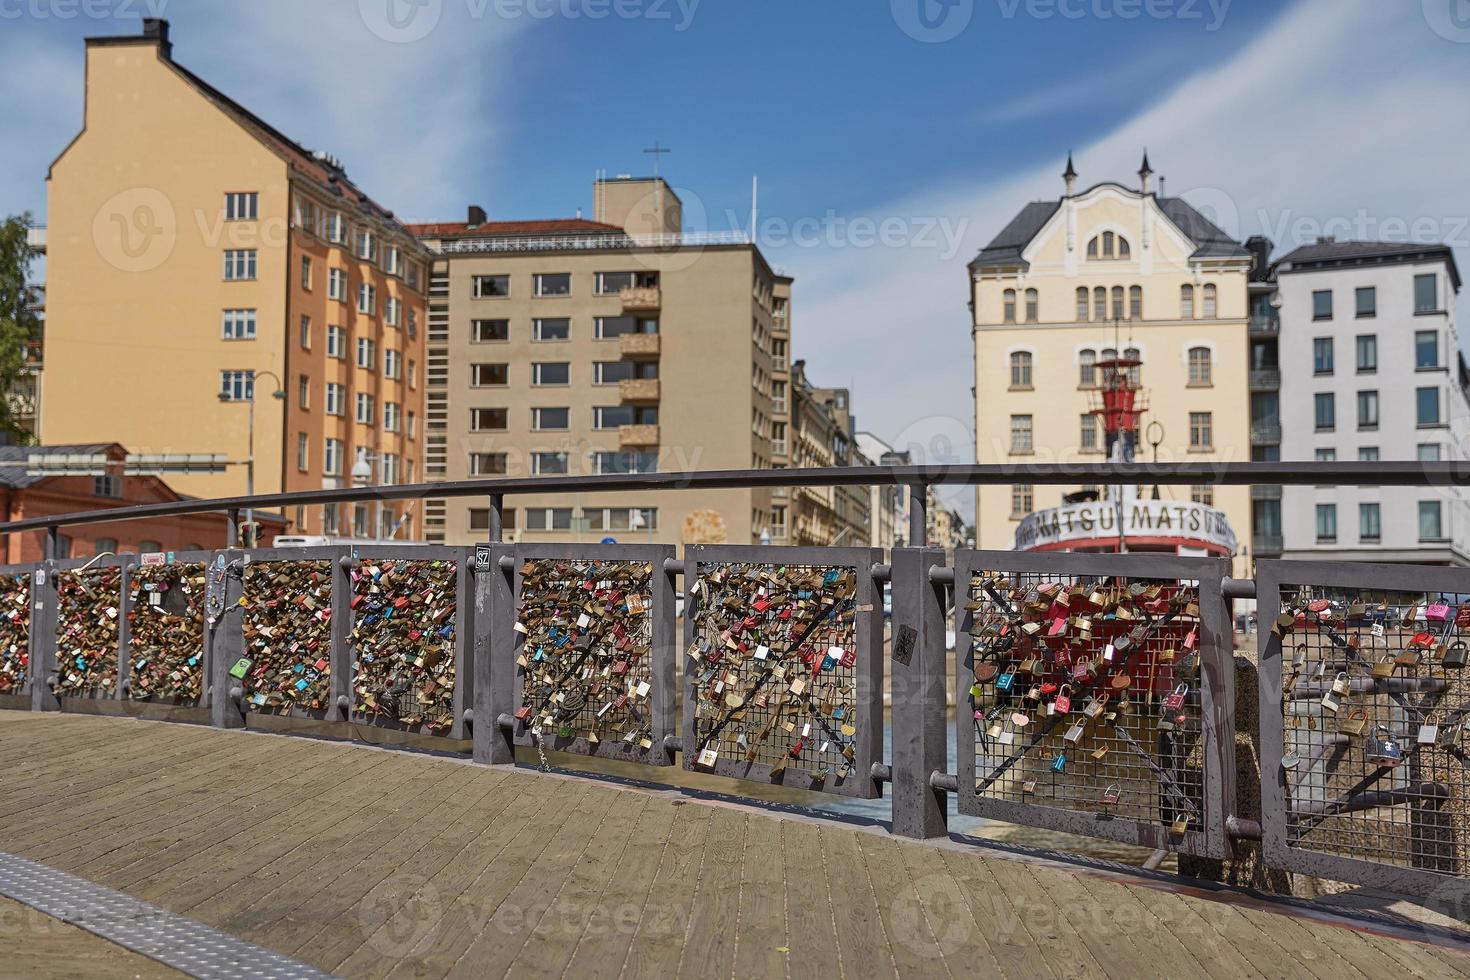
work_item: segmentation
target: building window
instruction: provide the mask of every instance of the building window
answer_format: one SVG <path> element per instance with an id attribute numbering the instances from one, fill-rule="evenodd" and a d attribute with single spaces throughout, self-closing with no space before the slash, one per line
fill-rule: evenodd
<path id="1" fill-rule="evenodd" d="M 1023 517 L 1033 511 L 1034 489 L 1032 485 L 1020 484 L 1012 486 L 1011 518 Z"/>
<path id="2" fill-rule="evenodd" d="M 1034 323 L 1038 322 L 1039 316 L 1039 295 L 1037 290 L 1033 288 L 1029 288 L 1025 290 L 1025 304 L 1026 322 L 1030 323 Z"/>
<path id="3" fill-rule="evenodd" d="M 401 301 L 395 297 L 390 296 L 385 299 L 384 306 L 384 319 L 387 326 L 396 327 L 400 324 L 401 310 Z"/>
<path id="4" fill-rule="evenodd" d="M 479 363 L 471 365 L 471 387 L 496 387 L 508 385 L 508 365 L 504 363 Z"/>
<path id="5" fill-rule="evenodd" d="M 1194 286 L 1187 284 L 1181 286 L 1180 299 L 1180 315 L 1182 319 L 1194 319 Z"/>
<path id="6" fill-rule="evenodd" d="M 342 441 L 329 437 L 324 440 L 323 474 L 331 476 L 340 476 L 342 471 Z"/>
<path id="7" fill-rule="evenodd" d="M 482 452 L 469 454 L 469 475 L 475 476 L 505 475 L 508 471 L 508 453 L 496 453 Z"/>
<path id="8" fill-rule="evenodd" d="M 303 256 L 301 262 L 301 288 L 305 291 L 311 291 L 313 283 L 312 270 L 312 259 L 308 256 Z"/>
<path id="9" fill-rule="evenodd" d="M 254 390 L 254 370 L 227 370 L 220 372 L 220 396 L 222 400 L 231 401 L 249 400 L 253 398 Z"/>
<path id="10" fill-rule="evenodd" d="M 593 407 L 594 430 L 616 429 L 624 425 L 658 425 L 657 407 L 607 406 Z"/>
<path id="11" fill-rule="evenodd" d="M 1440 501 L 1420 501 L 1419 506 L 1419 541 L 1432 542 L 1444 540 L 1442 521 L 1442 509 Z"/>
<path id="12" fill-rule="evenodd" d="M 567 453 L 561 452 L 532 452 L 530 456 L 530 471 L 532 475 L 565 475 L 569 473 L 569 457 Z"/>
<path id="13" fill-rule="evenodd" d="M 510 275 L 499 275 L 477 275 L 473 277 L 472 284 L 473 298 L 480 299 L 510 297 Z"/>
<path id="14" fill-rule="evenodd" d="M 475 408 L 470 410 L 471 417 L 470 424 L 470 430 L 475 432 L 494 431 L 505 431 L 508 426 L 508 410 L 504 408 Z"/>
<path id="15" fill-rule="evenodd" d="M 1330 431 L 1335 429 L 1335 397 L 1332 392 L 1314 394 L 1314 407 L 1315 429 L 1319 431 Z"/>
<path id="16" fill-rule="evenodd" d="M 1142 319 L 1143 303 L 1141 286 L 1135 285 L 1129 287 L 1129 315 L 1130 319 Z"/>
<path id="17" fill-rule="evenodd" d="M 347 282 L 345 270 L 329 268 L 328 295 L 330 299 L 338 301 L 345 301 L 347 297 Z"/>
<path id="18" fill-rule="evenodd" d="M 1414 313 L 1419 314 L 1440 312 L 1437 294 L 1437 276 L 1433 273 L 1414 275 Z"/>
<path id="19" fill-rule="evenodd" d="M 1425 370 L 1438 369 L 1440 365 L 1440 360 L 1438 338 L 1438 332 L 1433 330 L 1415 332 L 1415 360 L 1416 370 Z"/>
<path id="20" fill-rule="evenodd" d="M 225 220 L 230 221 L 257 220 L 258 215 L 258 192 L 230 192 L 225 194 Z"/>
<path id="21" fill-rule="evenodd" d="M 346 332 L 344 328 L 337 326 L 328 326 L 326 334 L 326 353 L 328 357 L 340 359 L 345 358 L 346 338 Z"/>
<path id="22" fill-rule="evenodd" d="M 1117 320 L 1122 320 L 1124 313 L 1124 289 L 1120 286 L 1114 286 L 1111 290 L 1111 318 Z"/>
<path id="23" fill-rule="evenodd" d="M 635 284 L 635 272 L 599 272 L 594 274 L 594 294 L 600 296 L 618 295 L 622 290 L 632 288 Z"/>
<path id="24" fill-rule="evenodd" d="M 256 338 L 256 309 L 227 309 L 223 311 L 222 334 L 224 340 L 252 340 Z"/>
<path id="25" fill-rule="evenodd" d="M 384 377 L 388 379 L 399 379 L 401 374 L 402 358 L 399 351 L 392 349 L 384 349 Z"/>
<path id="26" fill-rule="evenodd" d="M 1359 506 L 1359 537 L 1362 542 L 1374 543 L 1381 540 L 1381 505 L 1376 502 L 1361 502 Z"/>
<path id="27" fill-rule="evenodd" d="M 325 386 L 325 399 L 324 410 L 327 415 L 334 416 L 342 416 L 345 412 L 345 389 L 341 384 L 329 382 Z"/>
<path id="28" fill-rule="evenodd" d="M 411 409 L 406 412 L 406 433 L 410 441 L 416 437 L 416 417 L 414 411 Z M 412 469 L 412 461 L 410 461 L 410 472 Z"/>
<path id="29" fill-rule="evenodd" d="M 1215 284 L 1204 284 L 1202 291 L 1203 300 L 1202 305 L 1202 316 L 1205 318 L 1216 318 L 1218 314 L 1217 307 L 1217 288 Z"/>
<path id="30" fill-rule="evenodd" d="M 1016 323 L 1016 291 L 1013 289 L 1006 289 L 1003 293 L 1003 323 Z"/>
<path id="31" fill-rule="evenodd" d="M 1141 351 L 1135 347 L 1129 347 L 1124 350 L 1124 360 L 1133 362 L 1125 369 L 1129 380 L 1132 384 L 1137 385 L 1141 383 Z"/>
<path id="32" fill-rule="evenodd" d="M 537 431 L 561 431 L 569 428 L 569 419 L 570 409 L 563 407 L 538 407 L 531 410 L 532 420 L 532 430 Z"/>
<path id="33" fill-rule="evenodd" d="M 1334 543 L 1337 538 L 1337 522 L 1336 505 L 1331 503 L 1318 503 L 1315 508 L 1316 528 L 1316 540 L 1320 543 Z"/>
<path id="34" fill-rule="evenodd" d="M 1416 418 L 1418 427 L 1433 427 L 1441 424 L 1440 407 L 1440 396 L 1438 387 L 1421 387 L 1416 390 Z"/>
<path id="35" fill-rule="evenodd" d="M 1334 369 L 1334 348 L 1333 337 L 1321 337 L 1313 339 L 1313 355 L 1314 375 L 1325 375 L 1332 374 Z"/>
<path id="36" fill-rule="evenodd" d="M 657 471 L 658 452 L 596 452 L 592 454 L 593 474 L 606 475 L 636 473 L 651 473 Z"/>
<path id="37" fill-rule="evenodd" d="M 1212 384 L 1212 351 L 1207 347 L 1197 346 L 1189 349 L 1187 354 L 1188 362 L 1188 384 L 1192 386 L 1208 386 Z"/>
<path id="38" fill-rule="evenodd" d="M 1032 388 L 1032 354 L 1028 352 L 1012 352 L 1010 356 L 1010 387 L 1028 389 Z"/>
<path id="39" fill-rule="evenodd" d="M 256 279 L 257 251 L 253 249 L 242 249 L 240 250 L 225 250 L 224 255 L 224 269 L 223 278 L 228 281 L 252 280 Z"/>
<path id="40" fill-rule="evenodd" d="M 358 312 L 370 316 L 375 316 L 377 312 L 377 291 L 374 285 L 367 283 L 359 284 L 357 308 Z"/>
<path id="41" fill-rule="evenodd" d="M 572 514 L 572 508 L 528 508 L 525 512 L 526 519 L 525 530 L 537 530 L 541 531 L 550 530 L 562 531 L 569 530 L 571 526 Z"/>
<path id="42" fill-rule="evenodd" d="M 1335 447 L 1317 447 L 1314 452 L 1314 457 L 1317 462 L 1331 462 L 1337 459 Z"/>
<path id="43" fill-rule="evenodd" d="M 389 247 L 385 249 L 384 258 L 384 268 L 387 273 L 396 277 L 401 277 L 403 269 L 401 251 L 396 247 Z"/>
<path id="44" fill-rule="evenodd" d="M 1441 445 L 1435 443 L 1420 443 L 1417 447 L 1417 461 L 1442 461 Z"/>
<path id="45" fill-rule="evenodd" d="M 341 214 L 334 212 L 324 217 L 324 237 L 333 244 L 344 244 L 346 240 L 346 224 Z"/>
<path id="46" fill-rule="evenodd" d="M 1076 319 L 1079 321 L 1087 321 L 1089 317 L 1089 293 L 1087 287 L 1077 287 L 1076 292 Z"/>
<path id="47" fill-rule="evenodd" d="M 1324 320 L 1331 319 L 1333 315 L 1332 290 L 1317 290 L 1312 292 L 1313 320 Z"/>
<path id="48" fill-rule="evenodd" d="M 308 409 L 310 406 L 310 380 L 307 375 L 303 374 L 298 376 L 298 406 L 303 409 Z"/>
<path id="49" fill-rule="evenodd" d="M 356 363 L 357 367 L 368 370 L 376 369 L 376 342 L 368 338 L 358 337 L 356 351 L 357 352 Z"/>
<path id="50" fill-rule="evenodd" d="M 594 508 L 585 510 L 584 515 L 588 520 L 588 529 L 594 531 L 657 531 L 657 508 Z"/>
<path id="51" fill-rule="evenodd" d="M 1355 340 L 1356 352 L 1356 367 L 1359 374 L 1377 373 L 1377 350 L 1376 335 L 1358 335 Z"/>
<path id="52" fill-rule="evenodd" d="M 93 477 L 93 496 L 107 498 L 120 498 L 122 494 L 121 478 L 115 475 L 98 475 Z"/>
<path id="53" fill-rule="evenodd" d="M 535 297 L 563 297 L 571 295 L 571 277 L 569 273 L 538 273 L 533 276 L 534 292 Z"/>
<path id="54" fill-rule="evenodd" d="M 1129 259 L 1131 252 L 1130 245 L 1125 238 L 1110 231 L 1106 231 L 1090 239 L 1087 248 L 1087 258 L 1091 260 L 1108 259 Z"/>
<path id="55" fill-rule="evenodd" d="M 296 464 L 299 472 L 306 472 L 309 470 L 309 437 L 307 433 L 298 433 L 296 455 Z"/>
<path id="56" fill-rule="evenodd" d="M 1376 287 L 1356 287 L 1355 292 L 1355 316 L 1359 318 L 1367 318 L 1376 316 Z"/>
<path id="57" fill-rule="evenodd" d="M 1091 349 L 1083 349 L 1079 354 L 1079 387 L 1086 388 L 1095 387 L 1097 383 L 1096 378 L 1096 366 L 1097 354 Z"/>
<path id="58" fill-rule="evenodd" d="M 535 318 L 533 322 L 533 341 L 542 342 L 567 341 L 570 337 L 570 318 Z"/>
<path id="59" fill-rule="evenodd" d="M 387 486 L 397 485 L 400 481 L 400 459 L 397 454 L 384 452 L 380 461 L 380 484 Z M 385 511 L 383 515 L 391 520 L 391 515 Z"/>
<path id="60" fill-rule="evenodd" d="M 1212 449 L 1213 445 L 1212 420 L 1212 412 L 1190 412 L 1189 417 L 1190 450 L 1195 451 L 1203 451 Z"/>
<path id="61" fill-rule="evenodd" d="M 360 229 L 356 237 L 356 249 L 355 254 L 358 259 L 375 263 L 377 255 L 377 239 L 369 229 Z"/>
<path id="62" fill-rule="evenodd" d="M 1094 288 L 1093 293 L 1094 302 L 1093 319 L 1100 321 L 1107 319 L 1107 292 L 1103 287 L 1099 286 Z"/>
<path id="63" fill-rule="evenodd" d="M 472 321 L 472 343 L 504 342 L 509 340 L 509 319 L 477 319 Z"/>
<path id="64" fill-rule="evenodd" d="M 488 531 L 490 527 L 490 510 L 486 508 L 470 508 L 469 513 L 469 531 Z M 512 508 L 503 508 L 502 513 L 502 530 L 509 530 L 516 527 L 516 511 Z"/>
<path id="65" fill-rule="evenodd" d="M 557 386 L 569 384 L 569 362 L 538 362 L 532 364 L 532 384 L 536 386 Z"/>
<path id="66" fill-rule="evenodd" d="M 300 318 L 299 327 L 299 344 L 302 349 L 306 350 L 310 350 L 312 346 L 311 323 L 311 318 L 307 315 L 303 314 Z"/>
<path id="67" fill-rule="evenodd" d="M 398 432 L 400 427 L 401 413 L 401 408 L 400 403 L 389 401 L 384 403 L 384 430 L 390 432 Z"/>
<path id="68" fill-rule="evenodd" d="M 359 392 L 356 396 L 356 406 L 355 419 L 358 424 L 373 425 L 376 420 L 374 398 L 371 394 Z"/>
<path id="69" fill-rule="evenodd" d="M 1099 450 L 1097 416 L 1089 413 L 1080 415 L 1080 432 L 1079 449 L 1084 452 L 1093 452 Z"/>
<path id="70" fill-rule="evenodd" d="M 417 318 L 415 309 L 410 308 L 407 312 L 407 332 L 410 339 L 416 338 L 417 334 Z"/>
<path id="71" fill-rule="evenodd" d="M 1363 446 L 1358 448 L 1358 460 L 1364 462 L 1375 462 L 1379 461 L 1381 457 L 1379 448 L 1375 446 Z"/>
<path id="72" fill-rule="evenodd" d="M 416 362 L 411 358 L 407 359 L 406 378 L 409 388 L 412 389 L 416 388 Z"/>
<path id="73" fill-rule="evenodd" d="M 614 317 L 594 317 L 594 339 L 601 340 L 615 339 L 625 334 L 637 333 L 650 335 L 658 333 L 658 320 L 654 318 L 637 318 L 629 316 L 618 316 Z"/>
<path id="74" fill-rule="evenodd" d="M 117 553 L 118 544 L 117 539 L 111 538 L 96 538 L 94 544 L 94 556 L 100 555 L 115 554 Z"/>
<path id="75" fill-rule="evenodd" d="M 1359 430 L 1377 430 L 1379 423 L 1378 391 L 1359 391 L 1357 395 L 1357 426 Z"/>
<path id="76" fill-rule="evenodd" d="M 1029 453 L 1033 451 L 1033 417 L 1027 413 L 1026 415 L 1011 415 L 1010 420 L 1011 446 L 1009 450 L 1013 453 Z"/>
<path id="77" fill-rule="evenodd" d="M 1214 506 L 1214 489 L 1213 485 L 1191 485 L 1191 500 L 1195 503 L 1207 506 Z"/>

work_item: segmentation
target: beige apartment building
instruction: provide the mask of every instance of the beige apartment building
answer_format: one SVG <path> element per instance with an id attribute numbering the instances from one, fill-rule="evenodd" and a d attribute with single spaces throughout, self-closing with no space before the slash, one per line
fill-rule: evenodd
<path id="1" fill-rule="evenodd" d="M 428 479 L 769 468 L 787 465 L 791 279 L 776 274 L 745 236 L 684 234 L 681 201 L 664 180 L 621 178 L 596 181 L 593 220 L 488 221 L 482 209 L 470 207 L 467 222 L 415 226 L 414 231 L 434 253 L 428 324 L 426 458 Z M 768 489 L 513 496 L 504 515 L 507 538 L 593 542 L 602 540 L 755 543 L 766 533 L 776 540 L 786 520 L 786 498 Z M 452 499 L 426 502 L 427 539 L 457 544 L 485 540 L 489 517 L 483 501 Z"/>
<path id="2" fill-rule="evenodd" d="M 790 425 L 793 435 L 791 466 L 801 468 L 842 467 L 860 465 L 849 389 L 815 387 L 806 376 L 806 363 L 800 359 L 791 366 L 792 403 Z M 787 519 L 779 524 L 782 535 L 772 535 L 777 544 L 857 546 L 869 544 L 871 495 L 868 486 L 799 486 L 788 489 Z"/>
<path id="3" fill-rule="evenodd" d="M 1251 458 L 1248 402 L 1247 281 L 1252 255 L 1182 199 L 1159 196 L 1153 188 L 1146 154 L 1136 188 L 1108 181 L 1077 192 L 1075 171 L 1069 158 L 1060 199 L 1026 204 L 968 266 L 974 325 L 977 461 L 982 462 L 1104 462 L 1105 440 L 1097 416 L 1100 361 L 1119 355 L 1141 359 L 1137 372 L 1147 401 L 1136 456 L 1139 461 L 1246 461 Z M 977 547 L 1011 549 L 1018 522 L 1033 511 L 1059 505 L 1064 493 L 1095 488 L 1022 485 L 977 489 Z M 1226 512 L 1239 541 L 1250 541 L 1251 501 L 1249 487 L 1160 487 L 1163 498 L 1207 503 Z"/>
<path id="4" fill-rule="evenodd" d="M 339 161 L 300 146 L 175 61 L 166 21 L 146 20 L 142 35 L 87 39 L 84 128 L 53 164 L 48 177 L 46 372 L 40 438 L 45 443 L 119 442 L 136 452 L 225 454 L 232 463 L 224 473 L 171 474 L 169 483 L 187 495 L 216 496 L 245 493 L 251 404 L 253 400 L 255 491 L 268 492 L 347 486 L 359 459 L 371 467 L 374 484 L 421 480 L 424 340 L 429 254 L 401 223 L 350 181 Z M 351 516 L 320 508 L 289 513 L 295 531 L 371 534 L 370 509 L 358 506 Z M 396 531 L 400 539 L 419 538 L 418 515 L 409 512 Z M 404 505 L 384 505 L 375 520 L 386 530 L 394 525 Z"/>

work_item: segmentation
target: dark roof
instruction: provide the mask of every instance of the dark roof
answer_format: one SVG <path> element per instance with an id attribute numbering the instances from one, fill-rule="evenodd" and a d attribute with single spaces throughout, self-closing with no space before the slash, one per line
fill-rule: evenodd
<path id="1" fill-rule="evenodd" d="M 1278 259 L 1273 268 L 1276 273 L 1287 273 L 1308 268 L 1320 268 L 1330 265 L 1346 265 L 1379 262 L 1442 260 L 1449 266 L 1452 282 L 1456 290 L 1460 289 L 1461 281 L 1453 251 L 1448 245 L 1433 243 L 1397 243 L 1345 240 L 1319 240 L 1312 244 L 1300 246 Z"/>
<path id="2" fill-rule="evenodd" d="M 970 268 L 1005 266 L 1026 267 L 1022 253 L 1060 206 L 1060 201 L 1029 202 L 994 239 L 980 251 Z M 1247 250 L 1183 199 L 1175 197 L 1155 197 L 1160 209 L 1197 247 L 1191 258 L 1247 258 L 1250 254 Z"/>
<path id="3" fill-rule="evenodd" d="M 578 218 L 518 221 L 494 221 L 473 225 L 461 222 L 418 224 L 406 226 L 411 233 L 420 238 L 460 237 L 464 236 L 483 237 L 526 235 L 530 236 L 552 234 L 623 234 L 624 228 L 615 225 Z"/>
<path id="4" fill-rule="evenodd" d="M 114 443 L 97 444 L 85 444 L 38 446 L 24 446 L 10 445 L 0 446 L 0 486 L 16 489 L 25 489 L 49 477 L 39 475 L 28 475 L 24 464 L 31 455 L 87 455 L 100 454 L 121 447 Z"/>

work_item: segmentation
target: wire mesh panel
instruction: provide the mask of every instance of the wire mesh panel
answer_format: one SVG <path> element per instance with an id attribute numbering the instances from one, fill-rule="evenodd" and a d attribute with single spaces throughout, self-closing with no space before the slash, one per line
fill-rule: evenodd
<path id="1" fill-rule="evenodd" d="M 871 777 L 871 767 L 882 751 L 882 700 L 881 609 L 871 572 L 883 553 L 873 549 L 688 546 L 685 579 L 687 593 L 684 725 L 684 768 L 863 798 L 879 797 L 882 789 Z"/>
<path id="2" fill-rule="evenodd" d="M 129 567 L 127 616 L 129 639 L 124 688 L 130 700 L 175 705 L 201 704 L 205 680 L 205 609 L 206 561 L 176 561 Z"/>
<path id="3" fill-rule="evenodd" d="M 1262 634 L 1261 700 L 1265 847 L 1267 859 L 1289 869 L 1425 895 L 1470 894 L 1470 665 L 1470 572 L 1442 568 L 1331 563 L 1261 562 L 1259 568 Z"/>
<path id="4" fill-rule="evenodd" d="M 0 572 L 0 696 L 18 696 L 26 690 L 29 679 L 30 649 L 30 613 L 33 570 L 26 569 L 9 572 Z"/>
<path id="5" fill-rule="evenodd" d="M 969 814 L 1208 856 L 1223 854 L 1224 799 L 1233 797 L 1233 673 L 1230 624 L 1219 586 L 1228 566 L 1224 560 L 1142 556 L 960 552 L 956 556 L 956 587 L 961 639 L 957 659 L 960 810 Z"/>
<path id="6" fill-rule="evenodd" d="M 463 549 L 404 548 L 359 557 L 350 571 L 352 620 L 351 624 L 353 720 L 441 736 L 458 735 L 463 707 L 460 693 L 463 671 L 463 639 L 457 628 L 460 611 L 468 606 L 463 576 L 467 559 Z"/>
<path id="7" fill-rule="evenodd" d="M 515 743 L 558 751 L 625 759 L 656 765 L 671 764 L 664 738 L 673 734 L 673 592 L 662 564 L 675 555 L 672 547 L 653 545 L 608 545 L 559 548 L 531 544 L 515 548 L 517 612 Z"/>
<path id="8" fill-rule="evenodd" d="M 230 668 L 230 676 L 240 681 L 247 709 L 261 712 L 299 714 L 320 718 L 328 711 L 331 685 L 332 615 L 332 562 L 338 551 L 324 557 L 304 554 L 295 560 L 254 560 L 245 566 L 242 602 L 244 657 Z"/>
<path id="9" fill-rule="evenodd" d="M 121 559 L 110 557 L 83 567 L 83 562 L 59 563 L 56 578 L 57 600 L 56 696 L 85 699 L 113 699 L 117 696 L 119 673 L 120 629 L 124 621 L 121 613 L 124 570 Z"/>

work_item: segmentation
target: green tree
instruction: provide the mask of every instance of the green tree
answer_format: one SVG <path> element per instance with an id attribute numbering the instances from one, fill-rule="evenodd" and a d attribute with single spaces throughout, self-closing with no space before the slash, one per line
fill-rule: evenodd
<path id="1" fill-rule="evenodd" d="M 31 264 L 37 253 L 28 245 L 28 233 L 32 217 L 27 213 L 5 219 L 0 225 L 0 395 L 13 391 L 25 370 L 28 345 L 41 339 L 42 321 L 35 311 L 35 290 L 29 286 Z M 0 431 L 12 441 L 29 441 L 30 437 L 19 424 L 9 397 L 0 397 Z"/>

